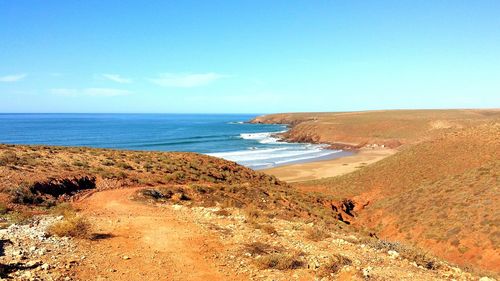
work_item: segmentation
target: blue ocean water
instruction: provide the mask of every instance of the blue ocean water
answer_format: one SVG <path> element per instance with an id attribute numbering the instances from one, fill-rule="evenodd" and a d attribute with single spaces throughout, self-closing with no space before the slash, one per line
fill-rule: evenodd
<path id="1" fill-rule="evenodd" d="M 69 146 L 84 146 L 104 148 L 139 150 L 172 151 L 185 151 L 203 153 L 235 161 L 246 166 L 257 169 L 320 158 L 330 157 L 340 151 L 326 150 L 321 145 L 303 144 L 295 144 L 280 142 L 272 134 L 286 130 L 284 125 L 254 124 L 244 123 L 257 115 L 209 114 L 0 114 L 0 143 L 17 144 L 39 144 Z"/>

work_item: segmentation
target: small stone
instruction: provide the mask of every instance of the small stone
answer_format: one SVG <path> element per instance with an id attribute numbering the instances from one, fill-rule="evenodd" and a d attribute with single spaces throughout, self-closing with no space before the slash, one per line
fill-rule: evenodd
<path id="1" fill-rule="evenodd" d="M 365 278 L 369 278 L 372 270 L 374 269 L 370 266 L 362 269 L 362 273 Z"/>
<path id="2" fill-rule="evenodd" d="M 389 250 L 388 253 L 391 258 L 395 258 L 394 259 L 399 257 L 400 255 L 397 251 L 391 250 Z"/>
<path id="3" fill-rule="evenodd" d="M 42 265 L 41 268 L 42 270 L 46 270 L 50 269 L 50 265 L 46 263 Z"/>
<path id="4" fill-rule="evenodd" d="M 41 261 L 28 261 L 26 264 L 27 267 L 30 268 L 39 266 L 41 263 Z"/>
<path id="5" fill-rule="evenodd" d="M 130 257 L 125 255 L 121 258 L 124 260 L 129 260 L 130 258 Z"/>
<path id="6" fill-rule="evenodd" d="M 38 248 L 37 253 L 40 257 L 41 256 L 45 255 L 47 253 L 47 249 L 43 248 L 39 249 Z"/>

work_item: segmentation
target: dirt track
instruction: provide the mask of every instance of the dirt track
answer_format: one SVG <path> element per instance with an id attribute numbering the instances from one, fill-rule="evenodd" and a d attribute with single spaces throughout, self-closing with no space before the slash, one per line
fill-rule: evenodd
<path id="1" fill-rule="evenodd" d="M 185 219 L 177 218 L 171 209 L 151 206 L 130 200 L 131 195 L 138 189 L 118 189 L 96 193 L 76 204 L 91 218 L 96 232 L 102 234 L 102 239 L 90 242 L 83 242 L 91 245 L 82 245 L 86 254 L 81 266 L 77 270 L 77 277 L 82 280 L 233 280 L 242 279 L 233 275 L 229 269 L 217 264 L 212 255 L 223 250 L 215 237 L 204 231 L 197 225 Z"/>

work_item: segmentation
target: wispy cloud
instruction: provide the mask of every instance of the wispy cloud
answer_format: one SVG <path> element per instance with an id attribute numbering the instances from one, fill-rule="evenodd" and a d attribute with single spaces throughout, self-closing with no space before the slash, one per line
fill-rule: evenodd
<path id="1" fill-rule="evenodd" d="M 79 92 L 77 89 L 59 88 L 53 88 L 55 89 L 51 89 L 48 91 L 52 94 L 62 96 L 77 96 Z"/>
<path id="2" fill-rule="evenodd" d="M 0 82 L 15 82 L 19 81 L 23 79 L 28 75 L 26 74 L 14 74 L 12 75 L 8 75 L 0 77 Z"/>
<path id="3" fill-rule="evenodd" d="M 134 82 L 132 80 L 121 76 L 122 75 L 114 74 L 101 74 L 100 77 L 101 77 L 108 80 L 118 83 L 130 83 Z"/>
<path id="4" fill-rule="evenodd" d="M 80 96 L 85 95 L 87 96 L 106 97 L 121 96 L 131 94 L 131 92 L 127 90 L 118 89 L 110 88 L 88 88 L 82 89 L 62 88 L 56 88 L 48 90 L 51 94 L 63 96 Z"/>
<path id="5" fill-rule="evenodd" d="M 200 73 L 196 74 L 186 73 L 164 73 L 160 74 L 155 78 L 147 79 L 151 82 L 160 86 L 167 87 L 173 87 L 188 88 L 201 86 L 205 85 L 222 78 L 226 77 L 228 76 L 216 73 L 209 72 L 211 73 Z"/>
<path id="6" fill-rule="evenodd" d="M 83 93 L 90 96 L 105 96 L 109 97 L 114 96 L 121 96 L 130 94 L 131 92 L 127 90 L 118 89 L 110 88 L 88 88 L 83 90 Z"/>

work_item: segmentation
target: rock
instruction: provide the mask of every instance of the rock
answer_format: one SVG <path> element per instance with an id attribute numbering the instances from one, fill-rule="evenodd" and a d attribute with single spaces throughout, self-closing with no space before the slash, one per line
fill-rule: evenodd
<path id="1" fill-rule="evenodd" d="M 487 277 L 482 277 L 478 280 L 481 281 L 495 281 L 495 279 Z"/>
<path id="2" fill-rule="evenodd" d="M 16 258 L 21 258 L 23 257 L 23 253 L 22 250 L 16 250 L 12 252 L 12 256 Z"/>
<path id="3" fill-rule="evenodd" d="M 312 269 L 316 269 L 320 267 L 320 264 L 318 260 L 314 258 L 312 259 L 308 262 L 308 268 Z"/>
<path id="4" fill-rule="evenodd" d="M 50 269 L 50 265 L 46 263 L 45 263 L 41 265 L 41 269 L 43 270 L 47 270 Z"/>
<path id="5" fill-rule="evenodd" d="M 374 269 L 370 266 L 367 267 L 362 269 L 362 273 L 365 278 L 370 278 L 371 272 Z"/>
<path id="6" fill-rule="evenodd" d="M 37 267 L 42 264 L 42 262 L 37 260 L 35 261 L 28 261 L 26 264 L 27 267 L 32 268 Z"/>
<path id="7" fill-rule="evenodd" d="M 130 257 L 125 255 L 121 258 L 124 260 L 129 260 L 130 258 Z"/>
<path id="8" fill-rule="evenodd" d="M 31 279 L 33 276 L 32 272 L 28 271 L 24 272 L 21 276 L 23 278 L 27 279 Z"/>
<path id="9" fill-rule="evenodd" d="M 47 249 L 43 248 L 41 248 L 36 251 L 37 255 L 42 256 L 46 254 L 47 253 Z"/>
<path id="10" fill-rule="evenodd" d="M 400 255 L 397 251 L 391 250 L 390 250 L 386 253 L 388 253 L 390 257 L 394 259 L 399 257 Z"/>

